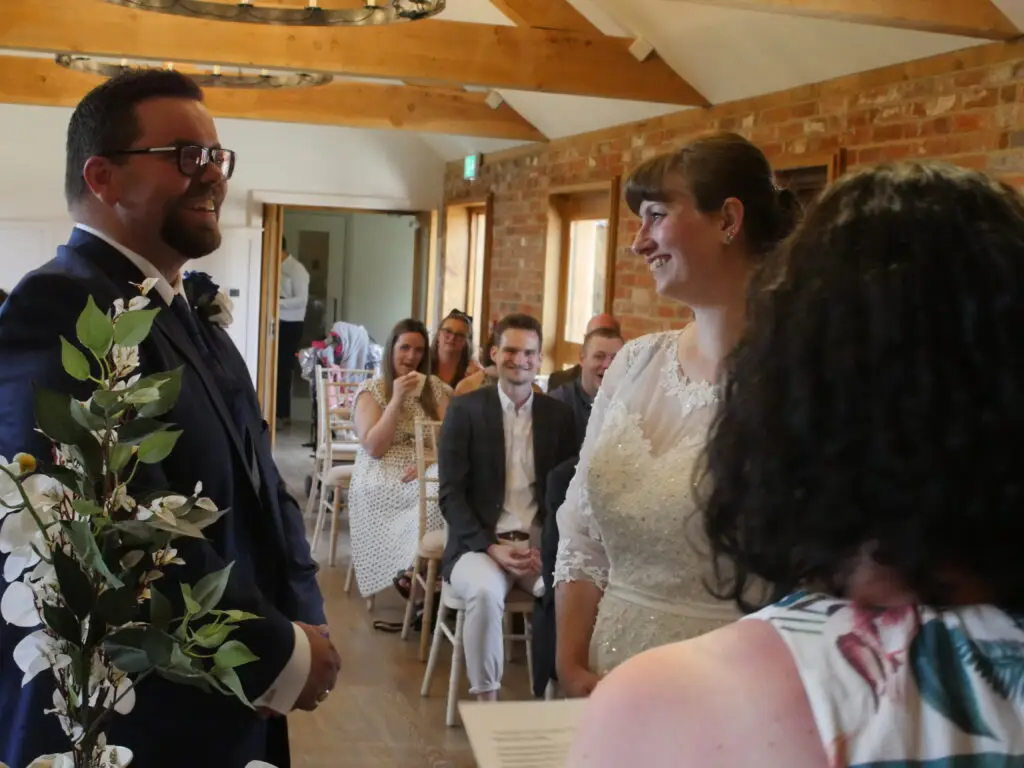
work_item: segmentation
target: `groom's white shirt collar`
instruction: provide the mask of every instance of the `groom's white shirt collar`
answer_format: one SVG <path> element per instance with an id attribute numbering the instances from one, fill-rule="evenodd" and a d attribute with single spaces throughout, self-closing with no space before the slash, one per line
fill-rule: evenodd
<path id="1" fill-rule="evenodd" d="M 157 280 L 155 289 L 168 307 L 176 295 L 179 294 L 185 297 L 182 281 L 180 274 L 174 284 L 169 283 L 160 271 L 141 255 L 121 244 L 108 235 L 90 226 L 80 223 L 75 223 L 76 227 L 100 239 L 118 251 L 143 273 L 145 278 L 153 278 Z"/>

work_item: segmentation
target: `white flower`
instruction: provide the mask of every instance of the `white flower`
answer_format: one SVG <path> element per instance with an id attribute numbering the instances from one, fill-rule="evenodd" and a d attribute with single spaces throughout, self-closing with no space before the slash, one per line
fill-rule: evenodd
<path id="1" fill-rule="evenodd" d="M 205 497 L 201 497 L 196 500 L 195 505 L 196 506 L 204 510 L 211 512 L 217 512 L 218 510 L 216 503 L 209 498 Z"/>
<path id="2" fill-rule="evenodd" d="M 113 316 L 115 319 L 125 312 L 125 308 L 124 301 L 121 297 L 114 300 L 113 307 Z"/>
<path id="3" fill-rule="evenodd" d="M 138 346 L 129 346 L 127 347 L 114 344 L 112 348 L 112 357 L 116 372 L 117 377 L 125 376 L 138 368 L 140 364 Z"/>
<path id="4" fill-rule="evenodd" d="M 153 553 L 154 567 L 159 568 L 165 567 L 171 565 L 185 565 L 184 560 L 177 556 L 177 550 L 170 547 L 166 548 Z"/>
<path id="5" fill-rule="evenodd" d="M 134 385 L 141 378 L 141 374 L 135 374 L 126 381 L 122 380 L 117 381 L 111 389 L 115 391 L 123 390 Z"/>
<path id="6" fill-rule="evenodd" d="M 128 308 L 131 311 L 141 310 L 145 308 L 151 303 L 149 298 L 143 295 L 132 298 L 129 303 Z"/>
<path id="7" fill-rule="evenodd" d="M 209 320 L 222 328 L 226 328 L 232 324 L 233 320 L 233 303 L 229 296 L 220 290 L 211 303 L 211 310 Z"/>
<path id="8" fill-rule="evenodd" d="M 47 539 L 45 534 L 39 527 L 28 508 L 26 508 L 6 516 L 0 524 L 0 552 L 9 555 L 4 564 L 4 579 L 10 583 L 20 576 L 22 572 L 40 561 L 38 552 L 47 550 Z M 48 477 L 41 475 L 33 475 L 24 481 L 23 488 L 37 514 L 44 525 L 53 521 L 56 515 L 57 492 L 64 490 L 60 484 Z"/>
<path id="9" fill-rule="evenodd" d="M 41 629 L 30 634 L 21 640 L 14 649 L 13 656 L 15 662 L 24 674 L 22 681 L 22 687 L 30 681 L 40 672 L 54 665 L 58 656 L 63 656 L 67 661 L 60 666 L 67 666 L 70 662 L 70 657 L 65 654 L 58 653 L 57 642 L 47 631 Z"/>
<path id="10" fill-rule="evenodd" d="M 27 628 L 36 628 L 42 623 L 36 604 L 36 595 L 30 586 L 20 581 L 15 581 L 9 585 L 0 600 L 0 614 L 5 621 L 15 626 Z"/>
<path id="11" fill-rule="evenodd" d="M 145 297 L 159 281 L 159 278 L 150 278 L 146 278 L 143 283 L 138 286 L 141 294 Z"/>
<path id="12" fill-rule="evenodd" d="M 67 715 L 67 703 L 60 691 L 55 689 L 53 693 L 53 699 L 54 708 L 45 710 L 45 714 L 57 714 L 62 728 L 66 734 L 70 737 L 73 742 L 77 742 L 84 734 L 83 728 L 80 725 L 72 723 Z M 58 763 L 54 763 L 55 768 Z"/>

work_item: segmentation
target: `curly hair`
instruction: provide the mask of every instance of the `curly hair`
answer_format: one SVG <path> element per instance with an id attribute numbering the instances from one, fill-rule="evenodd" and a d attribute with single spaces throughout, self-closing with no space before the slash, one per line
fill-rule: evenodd
<path id="1" fill-rule="evenodd" d="M 696 139 L 678 150 L 651 158 L 633 170 L 626 182 L 624 196 L 631 211 L 637 215 L 644 200 L 668 202 L 678 195 L 676 189 L 688 191 L 692 195 L 698 210 L 706 214 L 720 210 L 726 199 L 733 197 L 741 201 L 744 207 L 743 231 L 753 255 L 764 256 L 792 231 L 801 215 L 801 205 L 792 191 L 777 186 L 770 163 L 760 149 L 741 135 L 728 132 L 719 132 Z"/>
<path id="2" fill-rule="evenodd" d="M 1004 607 L 1024 608 L 1024 570 L 1021 565 L 1024 519 L 1024 328 L 1024 201 L 1011 187 L 977 172 L 942 164 L 904 163 L 876 167 L 847 176 L 826 192 L 760 276 L 761 289 L 752 288 L 747 332 L 727 361 L 722 405 L 713 424 L 705 455 L 702 502 L 705 530 L 715 556 L 715 594 L 746 608 L 744 588 L 758 578 L 776 585 L 776 594 L 800 587 L 821 588 L 841 596 L 854 560 L 865 552 L 893 572 L 926 604 L 949 604 L 951 573 L 975 579 Z"/>

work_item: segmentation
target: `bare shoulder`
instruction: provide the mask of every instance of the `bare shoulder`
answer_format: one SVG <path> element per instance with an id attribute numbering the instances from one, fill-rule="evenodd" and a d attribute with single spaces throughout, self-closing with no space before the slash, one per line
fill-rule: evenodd
<path id="1" fill-rule="evenodd" d="M 574 768 L 605 768 L 633 764 L 653 768 L 692 766 L 719 768 L 756 764 L 765 768 L 825 768 L 827 762 L 799 676 L 785 643 L 767 622 L 752 620 L 738 622 L 699 638 L 650 650 L 621 665 L 598 685 L 588 705 L 568 765 Z"/>

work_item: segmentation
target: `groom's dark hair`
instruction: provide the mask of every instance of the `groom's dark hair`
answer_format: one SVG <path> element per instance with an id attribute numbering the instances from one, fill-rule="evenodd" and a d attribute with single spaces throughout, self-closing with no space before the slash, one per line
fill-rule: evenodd
<path id="1" fill-rule="evenodd" d="M 202 91 L 192 79 L 176 71 L 160 69 L 128 69 L 93 89 L 79 103 L 72 114 L 68 128 L 66 146 L 65 199 L 70 207 L 87 192 L 82 170 L 90 157 L 109 155 L 129 148 L 139 135 L 139 127 L 134 108 L 140 103 L 156 98 L 177 98 L 198 101 L 203 101 Z"/>

